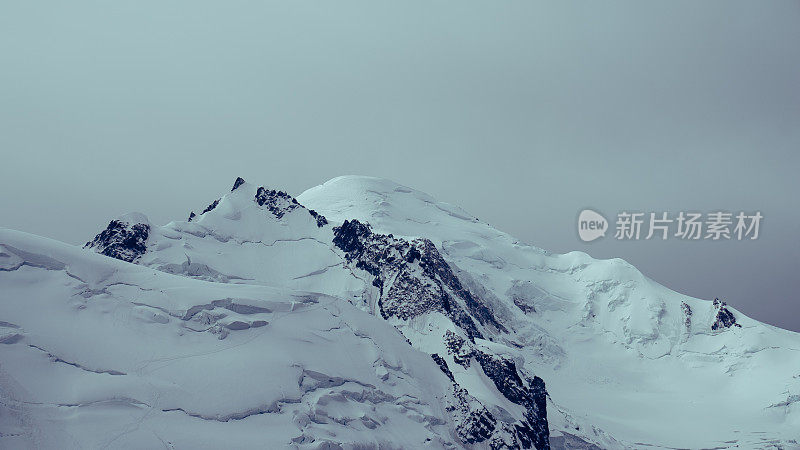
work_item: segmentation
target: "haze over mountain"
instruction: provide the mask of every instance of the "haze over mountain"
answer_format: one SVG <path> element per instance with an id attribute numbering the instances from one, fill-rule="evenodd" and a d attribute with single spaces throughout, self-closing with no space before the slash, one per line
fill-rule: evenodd
<path id="1" fill-rule="evenodd" d="M 526 242 L 561 253 L 579 249 L 597 258 L 623 257 L 648 276 L 683 294 L 705 298 L 723 297 L 750 317 L 800 332 L 800 280 L 793 267 L 800 252 L 800 209 L 787 193 L 798 191 L 796 168 L 800 166 L 800 51 L 800 4 L 795 1 L 752 2 L 747 0 L 558 2 L 406 2 L 351 0 L 322 4 L 276 1 L 106 2 L 46 1 L 5 1 L 0 8 L 0 150 L 0 192 L 0 225 L 79 245 L 90 237 L 86 231 L 130 210 L 144 211 L 156 225 L 175 219 L 175 211 L 218 195 L 217 188 L 238 176 L 270 183 L 295 196 L 324 180 L 343 174 L 365 174 L 393 179 L 470 210 L 472 214 Z M 660 211 L 761 211 L 765 218 L 759 240 L 746 242 L 620 241 L 605 239 L 586 245 L 575 236 L 575 214 L 588 206 L 610 217 L 623 210 Z"/>

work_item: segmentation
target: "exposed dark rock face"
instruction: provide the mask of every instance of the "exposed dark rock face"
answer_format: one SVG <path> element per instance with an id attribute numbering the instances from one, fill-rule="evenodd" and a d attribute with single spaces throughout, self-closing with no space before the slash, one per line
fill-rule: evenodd
<path id="1" fill-rule="evenodd" d="M 321 228 L 321 227 L 328 224 L 328 222 L 326 218 L 322 215 L 318 213 L 314 210 L 309 209 L 309 214 L 313 217 L 314 217 L 317 223 L 317 226 Z"/>
<path id="2" fill-rule="evenodd" d="M 691 308 L 687 303 L 683 302 L 682 301 L 681 307 L 684 313 L 684 322 L 686 330 L 689 331 L 691 330 L 691 323 L 692 319 L 691 318 L 693 313 Z"/>
<path id="3" fill-rule="evenodd" d="M 379 307 L 384 318 L 395 317 L 406 320 L 428 312 L 437 311 L 443 313 L 466 332 L 471 339 L 484 337 L 475 322 L 502 331 L 507 331 L 495 318 L 491 310 L 475 298 L 459 281 L 432 242 L 426 239 L 416 239 L 409 241 L 389 235 L 373 233 L 369 226 L 353 219 L 334 229 L 334 244 L 345 252 L 347 260 L 374 276 L 373 284 L 380 288 Z"/>
<path id="4" fill-rule="evenodd" d="M 288 213 L 298 208 L 307 209 L 296 201 L 297 200 L 286 192 L 267 189 L 263 187 L 259 187 L 255 196 L 256 203 L 260 206 L 265 206 L 278 220 Z M 318 227 L 322 227 L 328 224 L 327 218 L 313 210 L 307 210 L 311 216 L 315 219 Z"/>
<path id="5" fill-rule="evenodd" d="M 526 408 L 525 421 L 514 425 L 513 434 L 522 448 L 547 448 L 549 433 L 546 412 L 546 392 L 544 382 L 538 377 L 522 379 L 513 361 L 484 352 L 478 349 L 472 344 L 449 330 L 445 334 L 444 339 L 449 352 L 453 357 L 455 362 L 468 369 L 473 358 L 479 363 L 484 372 L 493 382 L 499 391 L 509 400 Z"/>
<path id="6" fill-rule="evenodd" d="M 365 244 L 371 236 L 372 232 L 369 226 L 356 220 L 348 221 L 346 220 L 341 227 L 334 228 L 334 236 L 333 243 L 349 255 L 352 254 L 355 256 L 363 253 L 365 249 Z"/>
<path id="7" fill-rule="evenodd" d="M 535 308 L 535 306 L 530 305 L 525 302 L 525 300 L 517 297 L 513 297 L 512 299 L 514 304 L 521 310 L 526 314 L 532 313 L 536 313 L 537 312 Z"/>
<path id="8" fill-rule="evenodd" d="M 468 444 L 472 444 L 485 441 L 493 436 L 497 428 L 497 421 L 494 417 L 484 406 L 479 404 L 466 390 L 454 383 L 454 392 L 457 404 L 450 408 L 450 412 L 461 418 L 460 419 L 456 428 L 456 433 L 462 441 Z"/>
<path id="9" fill-rule="evenodd" d="M 130 223 L 118 220 L 112 220 L 106 229 L 96 236 L 91 242 L 87 242 L 84 248 L 92 248 L 97 252 L 103 255 L 129 262 L 133 262 L 146 252 L 146 242 L 150 232 L 150 228 L 149 224 L 141 223 Z"/>
<path id="10" fill-rule="evenodd" d="M 296 201 L 296 199 L 286 192 L 277 190 L 267 189 L 262 186 L 258 188 L 254 200 L 260 206 L 266 207 L 272 214 L 275 218 L 280 219 L 290 212 L 298 208 L 307 209 Z M 322 227 L 328 224 L 327 218 L 313 210 L 307 210 L 316 222 L 318 227 Z M 201 215 L 213 210 L 217 207 L 221 199 L 217 199 L 202 211 Z M 233 192 L 244 184 L 245 180 L 241 177 L 237 177 L 231 190 Z M 189 218 L 190 222 L 197 217 L 192 211 Z"/>
<path id="11" fill-rule="evenodd" d="M 449 368 L 446 362 L 440 355 L 436 354 L 431 354 L 432 359 L 435 361 L 442 371 L 450 380 L 454 382 L 455 380 L 452 372 Z"/>
<path id="12" fill-rule="evenodd" d="M 420 263 L 423 267 L 430 267 L 433 271 L 443 282 L 445 287 L 452 291 L 456 297 L 463 299 L 469 313 L 474 318 L 483 326 L 489 326 L 499 331 L 506 332 L 506 328 L 497 321 L 492 311 L 469 291 L 465 288 L 431 241 L 426 239 L 414 240 L 415 246 L 409 251 L 419 255 Z"/>
<path id="13" fill-rule="evenodd" d="M 463 331 L 467 338 L 448 330 L 443 337 L 449 353 L 457 364 L 469 369 L 471 361 L 476 361 L 502 394 L 509 400 L 526 408 L 525 420 L 513 424 L 499 423 L 486 408 L 457 383 L 444 358 L 437 354 L 431 356 L 453 383 L 455 395 L 459 402 L 452 410 L 458 418 L 457 434 L 466 444 L 487 441 L 490 448 L 549 448 L 549 434 L 546 411 L 546 393 L 544 383 L 539 377 L 528 378 L 521 375 L 513 361 L 484 352 L 474 345 L 474 339 L 483 337 L 478 324 L 485 330 L 506 331 L 489 308 L 464 287 L 431 241 L 424 239 L 407 240 L 373 232 L 368 224 L 351 219 L 334 229 L 334 244 L 343 251 L 347 262 L 373 276 L 373 285 L 379 288 L 378 306 L 383 318 L 396 317 L 405 321 L 428 312 L 441 312 Z"/>
<path id="14" fill-rule="evenodd" d="M 448 353 L 452 355 L 455 362 L 465 368 L 469 368 L 471 359 L 474 355 L 473 349 L 466 340 L 449 330 L 447 330 L 444 337 L 445 344 L 448 350 Z"/>
<path id="15" fill-rule="evenodd" d="M 741 328 L 741 324 L 736 323 L 736 317 L 726 308 L 726 302 L 722 301 L 715 297 L 713 304 L 718 310 L 715 320 L 711 327 L 712 330 L 716 330 L 728 328 L 735 326 Z"/>
<path id="16" fill-rule="evenodd" d="M 474 354 L 486 374 L 492 380 L 499 391 L 509 400 L 526 408 L 526 421 L 514 425 L 517 438 L 523 448 L 528 448 L 532 446 L 538 449 L 549 448 L 549 431 L 546 413 L 546 391 L 544 381 L 538 377 L 531 379 L 522 380 L 513 361 L 478 351 Z"/>
<path id="17" fill-rule="evenodd" d="M 231 190 L 232 193 L 234 191 L 243 184 L 245 183 L 245 180 L 243 178 L 239 177 L 237 177 L 235 181 Z"/>
<path id="18" fill-rule="evenodd" d="M 491 450 L 498 450 L 502 449 L 513 450 L 525 448 L 549 449 L 549 437 L 546 433 L 542 438 L 530 439 L 536 433 L 528 421 L 522 422 L 515 425 L 499 422 L 490 411 L 456 383 L 452 383 L 457 404 L 447 408 L 457 419 L 456 433 L 461 441 L 467 445 L 485 442 Z"/>
<path id="19" fill-rule="evenodd" d="M 218 206 L 220 199 L 216 199 L 218 200 L 215 200 L 201 212 L 201 215 L 206 213 L 214 209 Z"/>
<path id="20" fill-rule="evenodd" d="M 259 187 L 255 196 L 256 203 L 260 206 L 266 206 L 269 211 L 278 219 L 282 218 L 287 213 L 292 211 L 300 206 L 298 202 L 292 196 L 285 192 L 281 191 L 264 189 L 264 187 Z"/>

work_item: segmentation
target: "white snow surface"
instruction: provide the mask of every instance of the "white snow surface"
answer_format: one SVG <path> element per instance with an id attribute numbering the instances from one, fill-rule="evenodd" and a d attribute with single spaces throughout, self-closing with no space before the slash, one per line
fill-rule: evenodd
<path id="1" fill-rule="evenodd" d="M 0 230 L 1 293 L 0 300 L 0 328 L 17 338 L 5 338 L 0 347 L 0 448 L 278 448 L 289 446 L 318 448 L 327 442 L 413 448 L 426 444 L 441 446 L 453 440 L 441 409 L 449 382 L 429 356 L 410 347 L 396 330 L 386 326 L 384 321 L 335 298 L 320 294 L 249 285 L 222 284 L 190 279 L 115 260 L 43 238 L 8 230 Z"/>
<path id="2" fill-rule="evenodd" d="M 658 285 L 621 259 L 596 260 L 578 251 L 559 256 L 528 245 L 429 195 L 384 179 L 348 176 L 335 178 L 296 197 L 301 205 L 279 218 L 253 201 L 257 186 L 247 183 L 222 196 L 215 208 L 192 219 L 151 228 L 146 251 L 134 265 L 23 232 L 0 229 L 0 448 L 322 448 L 329 444 L 399 448 L 463 446 L 453 434 L 450 382 L 428 354 L 441 354 L 459 384 L 496 415 L 519 419 L 524 411 L 504 398 L 476 364 L 464 369 L 448 354 L 441 337 L 447 331 L 461 333 L 444 314 L 430 313 L 406 321 L 381 318 L 376 305 L 377 290 L 366 272 L 349 268 L 341 251 L 332 244 L 333 227 L 353 218 L 370 224 L 375 232 L 432 240 L 466 288 L 488 305 L 506 329 L 474 343 L 487 351 L 513 359 L 517 366 L 544 379 L 549 394 L 548 419 L 554 448 L 575 437 L 604 448 L 795 448 L 800 440 L 800 335 L 757 322 L 728 306 L 740 327 L 711 330 L 718 308 L 710 301 L 691 298 Z M 306 207 L 325 215 L 331 225 L 320 227 Z M 142 214 L 125 215 L 125 221 L 150 224 Z"/>

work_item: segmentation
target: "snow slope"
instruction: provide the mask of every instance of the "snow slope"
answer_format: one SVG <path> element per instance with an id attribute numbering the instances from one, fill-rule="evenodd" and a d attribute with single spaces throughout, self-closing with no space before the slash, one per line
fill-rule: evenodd
<path id="1" fill-rule="evenodd" d="M 138 212 L 115 219 L 83 249 L 10 230 L 0 232 L 0 447 L 75 448 L 183 448 L 324 447 L 330 444 L 382 447 L 577 448 L 794 448 L 800 437 L 800 335 L 756 322 L 723 303 L 689 298 L 652 282 L 623 260 L 595 260 L 579 251 L 559 256 L 519 242 L 461 210 L 408 187 L 375 177 L 337 177 L 296 197 L 237 179 L 233 189 L 187 220 L 156 227 Z"/>
<path id="2" fill-rule="evenodd" d="M 14 231 L 0 230 L 0 318 L 4 335 L 0 350 L 0 448 L 279 448 L 290 445 L 317 448 L 327 442 L 369 444 L 413 448 L 424 444 L 442 446 L 452 440 L 444 408 L 449 381 L 428 356 L 408 346 L 402 336 L 379 319 L 334 298 L 319 294 L 256 286 L 213 283 L 176 276 L 97 255 L 60 243 Z"/>
<path id="3" fill-rule="evenodd" d="M 458 399 L 454 430 L 462 444 L 485 443 L 490 446 L 546 446 L 548 430 L 546 415 L 546 392 L 541 379 L 495 351 L 476 352 L 476 365 L 466 373 L 448 368 L 455 365 L 445 345 L 444 335 L 449 332 L 470 340 L 483 337 L 487 326 L 494 330 L 503 327 L 491 319 L 491 312 L 464 290 L 434 246 L 423 240 L 409 241 L 369 233 L 367 225 L 333 226 L 322 216 L 308 209 L 284 192 L 252 185 L 238 178 L 232 190 L 213 202 L 199 215 L 191 213 L 188 221 L 172 222 L 162 227 L 153 227 L 144 215 L 136 214 L 116 219 L 86 246 L 102 254 L 166 272 L 219 283 L 262 285 L 323 293 L 344 300 L 388 321 L 387 326 L 398 329 L 411 345 L 428 353 L 441 365 L 452 383 L 450 394 Z M 355 248 L 370 247 L 363 255 Z M 392 305 L 391 312 L 381 305 Z"/>
<path id="4" fill-rule="evenodd" d="M 428 195 L 383 179 L 350 176 L 336 178 L 301 194 L 297 200 L 334 221 L 356 218 L 370 223 L 378 231 L 403 236 L 425 236 L 438 246 L 449 263 L 474 281 L 473 291 L 496 302 L 495 311 L 504 311 L 501 321 L 514 331 L 501 337 L 526 358 L 526 366 L 543 378 L 557 408 L 628 445 L 688 448 L 798 446 L 800 423 L 800 335 L 754 321 L 728 306 L 684 296 L 653 282 L 623 260 L 595 260 L 580 251 L 558 256 L 519 242 L 481 222 L 459 208 L 436 201 Z M 737 325 L 713 328 L 722 308 L 735 318 Z M 582 433 L 563 424 L 561 431 Z"/>

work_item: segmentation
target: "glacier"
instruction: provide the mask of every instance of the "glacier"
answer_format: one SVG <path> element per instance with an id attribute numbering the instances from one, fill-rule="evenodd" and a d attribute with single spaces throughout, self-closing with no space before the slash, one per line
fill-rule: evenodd
<path id="1" fill-rule="evenodd" d="M 345 175 L 296 196 L 237 178 L 231 190 L 185 219 L 154 227 L 143 213 L 131 213 L 113 220 L 82 248 L 13 230 L 0 229 L 0 448 L 796 448 L 800 439 L 800 335 L 752 320 L 723 301 L 694 299 L 657 284 L 621 259 L 597 260 L 581 252 L 554 254 L 519 241 L 454 206 L 386 179 Z"/>

